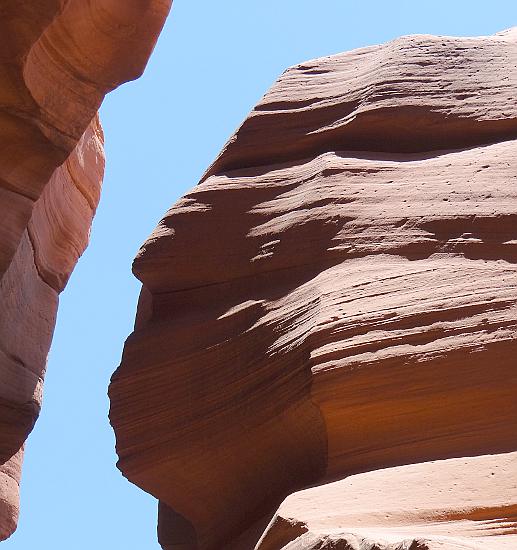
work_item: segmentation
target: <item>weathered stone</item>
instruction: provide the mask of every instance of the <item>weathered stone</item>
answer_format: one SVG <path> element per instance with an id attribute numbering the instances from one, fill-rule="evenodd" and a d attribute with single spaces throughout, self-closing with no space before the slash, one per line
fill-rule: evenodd
<path id="1" fill-rule="evenodd" d="M 143 284 L 136 324 L 110 388 L 112 423 L 116 431 L 119 466 L 126 477 L 161 500 L 160 536 L 164 549 L 249 550 L 259 541 L 262 521 L 290 493 L 312 484 L 321 485 L 288 498 L 258 545 L 261 550 L 334 548 L 359 550 L 505 548 L 515 547 L 515 428 L 517 420 L 517 108 L 514 100 L 517 81 L 517 36 L 514 31 L 483 38 L 405 37 L 383 45 L 311 61 L 287 70 L 245 121 L 198 185 L 167 212 L 136 258 L 133 271 Z M 505 472 L 492 484 L 491 471 Z"/>
<path id="2" fill-rule="evenodd" d="M 91 221 L 98 203 L 104 168 L 103 137 L 96 113 L 106 93 L 125 81 L 137 78 L 143 70 L 170 7 L 170 0 L 129 0 L 122 3 L 111 0 L 4 0 L 0 9 L 0 34 L 3 40 L 0 55 L 0 252 L 0 541 L 9 536 L 15 528 L 18 514 L 18 492 L 24 441 L 31 430 L 40 410 L 45 367 L 55 322 L 59 294 L 88 242 Z"/>

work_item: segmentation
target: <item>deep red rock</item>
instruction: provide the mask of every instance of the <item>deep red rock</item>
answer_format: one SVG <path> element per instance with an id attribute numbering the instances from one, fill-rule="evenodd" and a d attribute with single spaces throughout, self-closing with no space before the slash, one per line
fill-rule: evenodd
<path id="1" fill-rule="evenodd" d="M 514 99 L 517 81 L 517 43 L 515 31 L 483 38 L 403 37 L 387 44 L 311 61 L 287 70 L 249 116 L 198 185 L 170 209 L 134 260 L 134 272 L 143 284 L 134 333 L 127 340 L 121 364 L 110 384 L 111 418 L 116 434 L 120 470 L 132 481 L 161 500 L 159 534 L 164 549 L 236 550 L 324 548 L 402 550 L 485 548 L 498 549 L 515 547 L 517 380 L 517 112 Z M 310 484 L 315 487 L 288 497 L 265 532 L 267 519 L 286 496 Z"/>

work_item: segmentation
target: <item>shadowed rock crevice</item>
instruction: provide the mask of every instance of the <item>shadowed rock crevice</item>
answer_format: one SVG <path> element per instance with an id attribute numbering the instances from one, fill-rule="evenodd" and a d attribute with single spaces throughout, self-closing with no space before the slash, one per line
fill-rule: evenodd
<path id="1" fill-rule="evenodd" d="M 202 180 L 212 175 L 239 169 L 289 161 L 318 155 L 330 150 L 369 151 L 383 153 L 403 153 L 412 154 L 446 150 L 461 149 L 508 140 L 517 139 L 517 119 L 479 121 L 431 111 L 432 107 L 418 106 L 406 108 L 400 107 L 380 109 L 370 112 L 354 114 L 336 121 L 329 112 L 321 113 L 321 119 L 313 112 L 315 130 L 304 132 L 299 127 L 300 119 L 309 119 L 297 110 L 284 120 L 277 120 L 281 117 L 277 112 L 269 114 L 271 120 L 257 120 L 253 125 L 241 127 L 235 137 L 226 147 L 228 152 L 217 160 L 206 173 Z M 264 147 L 256 148 L 256 134 L 264 133 L 272 124 L 280 124 L 278 140 L 266 139 Z M 328 127 L 321 129 L 318 125 L 328 123 Z"/>

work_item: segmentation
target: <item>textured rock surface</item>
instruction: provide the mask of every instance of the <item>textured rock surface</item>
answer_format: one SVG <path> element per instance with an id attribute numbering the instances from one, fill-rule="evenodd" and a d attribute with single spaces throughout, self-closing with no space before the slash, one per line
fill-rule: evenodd
<path id="1" fill-rule="evenodd" d="M 346 479 L 295 493 L 284 501 L 258 545 L 259 550 L 284 548 L 289 549 L 398 550 L 472 550 L 513 549 L 517 547 L 517 452 L 469 458 L 459 458 L 397 467 L 350 476 Z"/>
<path id="2" fill-rule="evenodd" d="M 103 137 L 96 113 L 105 94 L 123 82 L 138 77 L 143 70 L 170 7 L 170 0 L 132 0 L 122 3 L 111 0 L 40 0 L 22 1 L 6 0 L 0 8 L 0 34 L 3 40 L 0 55 L 0 257 L 0 541 L 10 535 L 15 528 L 18 512 L 18 490 L 24 442 L 39 413 L 46 360 L 54 328 L 59 292 L 63 289 L 74 266 L 87 244 L 91 222 L 98 202 L 104 167 Z"/>
<path id="3" fill-rule="evenodd" d="M 265 549 L 456 550 L 467 548 L 508 548 L 515 544 L 517 383 L 517 108 L 514 100 L 517 81 L 517 34 L 512 31 L 484 38 L 405 37 L 383 45 L 311 61 L 287 70 L 244 122 L 197 187 L 170 209 L 135 260 L 134 271 L 143 284 L 136 324 L 110 388 L 111 417 L 116 433 L 120 468 L 128 478 L 160 499 L 159 534 L 164 549 Z M 319 486 L 288 498 L 258 543 L 271 513 L 286 495 L 316 482 Z"/>

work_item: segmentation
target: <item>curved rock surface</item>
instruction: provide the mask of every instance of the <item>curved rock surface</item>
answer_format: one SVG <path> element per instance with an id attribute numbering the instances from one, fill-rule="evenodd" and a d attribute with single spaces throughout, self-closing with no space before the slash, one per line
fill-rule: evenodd
<path id="1" fill-rule="evenodd" d="M 106 93 L 122 83 L 138 77 L 143 70 L 170 7 L 170 0 L 130 0 L 122 3 L 111 0 L 5 0 L 0 8 L 0 34 L 2 38 L 0 57 L 0 263 L 0 541 L 9 536 L 16 527 L 18 512 L 18 491 L 24 442 L 38 416 L 41 403 L 44 372 L 55 322 L 59 294 L 88 242 L 90 226 L 99 198 L 104 168 L 103 135 L 96 113 Z"/>
<path id="2" fill-rule="evenodd" d="M 486 550 L 513 549 L 517 547 L 517 479 L 517 452 L 468 458 L 459 458 L 391 468 L 351 476 L 343 480 L 299 492 L 287 498 L 281 506 L 258 545 L 259 550 L 293 549 L 394 550 Z"/>
<path id="3" fill-rule="evenodd" d="M 517 82 L 517 34 L 512 31 L 490 37 L 472 38 L 410 36 L 382 45 L 311 61 L 287 70 L 244 122 L 199 184 L 169 210 L 134 261 L 134 272 L 143 284 L 136 324 L 110 388 L 112 423 L 116 433 L 120 469 L 129 479 L 160 499 L 159 536 L 165 550 L 261 549 L 456 550 L 467 548 L 510 548 L 515 543 L 517 382 L 517 112 L 514 99 Z M 311 484 L 316 487 L 289 497 L 264 533 L 268 518 L 286 496 Z"/>

